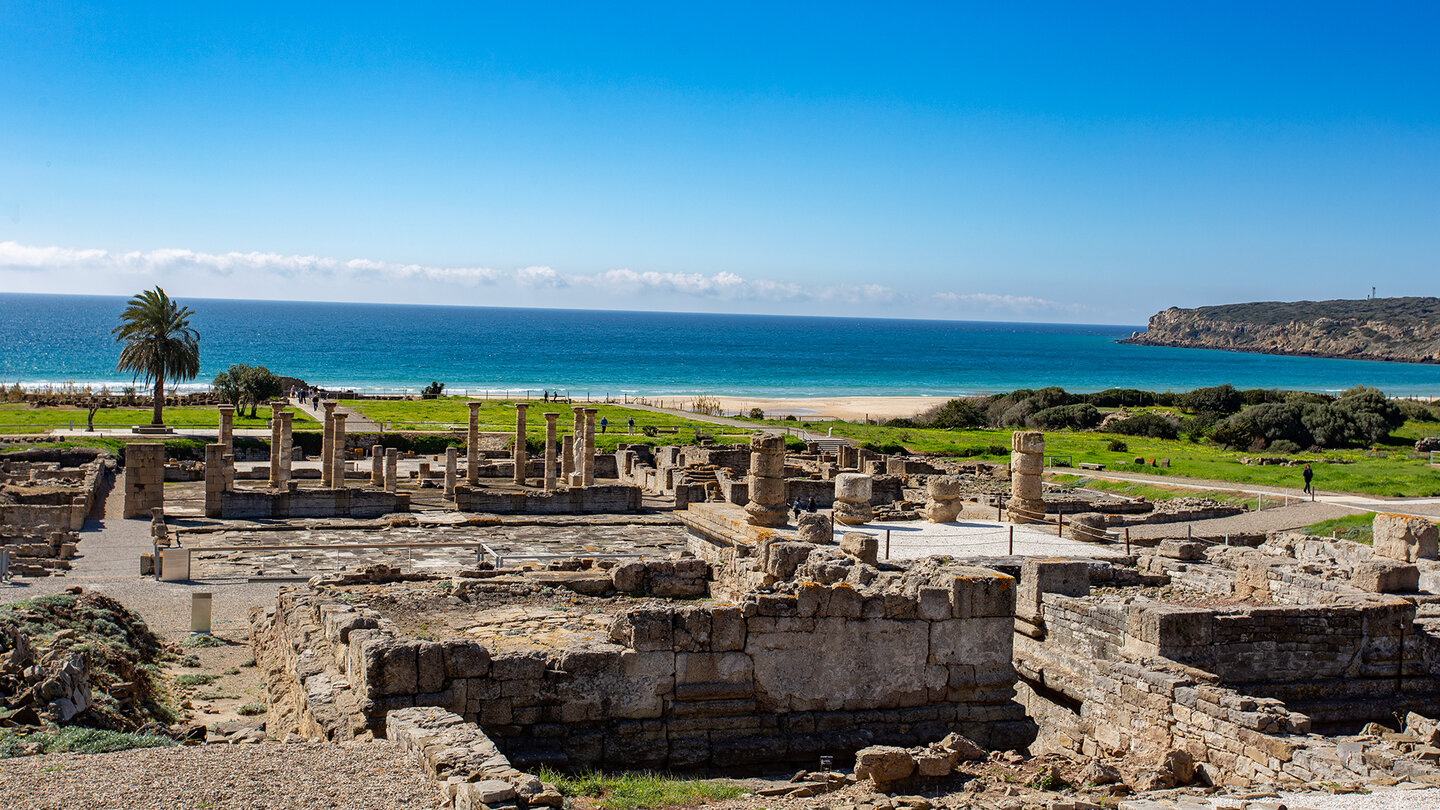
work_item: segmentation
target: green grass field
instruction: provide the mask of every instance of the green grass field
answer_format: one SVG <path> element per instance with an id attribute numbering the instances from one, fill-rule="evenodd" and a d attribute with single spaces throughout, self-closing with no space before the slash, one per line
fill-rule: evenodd
<path id="1" fill-rule="evenodd" d="M 1159 485 L 1142 482 L 1121 481 L 1089 478 L 1081 475 L 1060 474 L 1051 476 L 1049 480 L 1065 488 L 1080 488 L 1134 497 L 1141 497 L 1154 502 L 1186 497 L 1208 498 L 1217 502 L 1242 506 L 1254 510 L 1262 506 L 1280 505 L 1280 501 L 1273 499 L 1263 504 L 1259 497 L 1225 490 L 1203 490 Z"/>
<path id="2" fill-rule="evenodd" d="M 596 408 L 597 448 L 612 449 L 619 443 L 640 444 L 681 444 L 693 441 L 697 431 L 722 443 L 748 442 L 749 431 L 717 425 L 670 414 L 634 409 L 619 405 L 574 403 Z M 442 397 L 434 400 L 406 401 L 376 400 L 343 400 L 341 404 L 379 423 L 390 423 L 390 430 L 444 430 L 463 429 L 468 425 L 469 409 L 465 398 Z M 527 436 L 543 439 L 545 432 L 544 412 L 556 412 L 561 414 L 557 422 L 558 435 L 568 434 L 573 423 L 572 405 L 527 399 Z M 482 400 L 479 415 L 481 430 L 488 432 L 510 432 L 514 430 L 515 400 Z M 662 433 L 652 437 L 642 433 L 647 425 L 663 430 L 678 429 L 677 433 Z M 606 433 L 598 433 L 601 418 L 609 419 Z M 630 417 L 635 419 L 634 434 L 628 433 L 627 421 Z"/>
<path id="3" fill-rule="evenodd" d="M 1323 536 L 1332 536 L 1338 539 L 1346 539 L 1369 545 L 1373 543 L 1373 523 L 1376 513 L 1366 512 L 1318 522 L 1306 527 L 1302 530 L 1306 535 Z"/>
<path id="4" fill-rule="evenodd" d="M 87 410 L 83 408 L 63 407 L 49 407 L 35 408 L 23 403 L 2 403 L 0 407 L 0 434 L 33 433 L 58 428 L 85 429 L 87 422 Z M 218 428 L 219 413 L 216 407 L 178 406 L 164 409 L 165 424 L 175 427 L 197 427 Z M 96 412 L 94 424 L 96 428 L 149 425 L 153 412 L 147 407 L 102 408 Z M 267 428 L 271 409 L 264 407 L 258 408 L 254 419 L 250 418 L 248 406 L 243 415 L 237 410 L 234 426 L 238 428 Z M 318 429 L 320 425 L 297 411 L 293 423 L 296 430 Z"/>
<path id="5" fill-rule="evenodd" d="M 1068 456 L 1072 465 L 1089 462 L 1105 464 L 1107 470 L 1291 488 L 1298 493 L 1304 487 L 1299 467 L 1247 465 L 1239 462 L 1242 457 L 1279 455 L 1266 452 L 1255 454 L 1230 451 L 1209 442 L 1192 442 L 1186 439 L 1166 440 L 1089 431 L 1046 431 L 1046 457 Z M 1426 457 L 1412 451 L 1414 440 L 1427 435 L 1440 435 L 1440 423 L 1408 422 L 1391 437 L 1392 442 L 1375 449 L 1353 449 L 1293 454 L 1293 458 L 1338 460 L 1349 463 L 1314 465 L 1316 487 L 1325 490 L 1397 497 L 1440 496 L 1440 467 L 1429 465 Z M 831 428 L 836 435 L 881 445 L 898 444 L 913 452 L 972 457 L 999 462 L 1007 461 L 1012 429 L 945 430 L 888 427 L 838 422 L 806 422 L 806 428 L 822 433 Z M 1169 458 L 1170 468 L 1151 467 L 1148 461 Z M 1125 443 L 1126 451 L 1111 451 L 1107 447 L 1112 440 Z M 757 425 L 795 426 L 796 422 L 756 422 Z M 1132 463 L 1135 456 L 1148 460 L 1144 466 Z M 992 448 L 1006 453 L 986 452 Z"/>

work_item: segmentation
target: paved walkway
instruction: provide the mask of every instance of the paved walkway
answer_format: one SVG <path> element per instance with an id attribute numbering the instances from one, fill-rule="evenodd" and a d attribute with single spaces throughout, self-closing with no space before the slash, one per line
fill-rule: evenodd
<path id="1" fill-rule="evenodd" d="M 1289 488 L 1201 479 L 1149 475 L 1125 472 L 1080 470 L 1072 468 L 1047 468 L 1046 473 L 1078 475 L 1088 478 L 1104 480 L 1129 481 L 1184 489 L 1219 490 L 1266 496 L 1279 496 L 1288 500 L 1310 502 L 1311 498 L 1298 488 Z M 1388 498 L 1359 494 L 1320 490 L 1314 496 L 1313 501 L 1356 511 L 1373 511 L 1433 518 L 1440 515 L 1440 498 L 1433 497 L 1411 498 Z"/>
<path id="2" fill-rule="evenodd" d="M 358 412 L 348 407 L 337 404 L 334 413 L 346 415 L 345 428 L 347 432 L 366 433 L 381 432 L 381 426 Z M 324 400 L 318 409 L 311 407 L 311 400 L 302 400 L 296 399 L 291 401 L 292 406 L 297 410 L 305 414 L 315 421 L 324 425 Z"/>

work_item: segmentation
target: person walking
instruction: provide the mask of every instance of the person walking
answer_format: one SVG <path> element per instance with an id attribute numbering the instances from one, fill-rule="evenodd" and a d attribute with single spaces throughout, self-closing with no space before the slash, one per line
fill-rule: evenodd
<path id="1" fill-rule="evenodd" d="M 1303 472 L 1304 486 L 1304 491 L 1311 496 L 1313 501 L 1315 494 L 1312 482 L 1313 476 L 1313 471 L 1310 465 L 1307 463 L 1304 468 Z"/>
<path id="2" fill-rule="evenodd" d="M 602 434 L 607 432 L 608 424 L 608 419 L 602 416 L 600 422 L 601 430 Z"/>
<path id="3" fill-rule="evenodd" d="M 629 417 L 627 425 L 629 434 L 633 434 L 635 426 L 635 421 L 633 417 Z"/>

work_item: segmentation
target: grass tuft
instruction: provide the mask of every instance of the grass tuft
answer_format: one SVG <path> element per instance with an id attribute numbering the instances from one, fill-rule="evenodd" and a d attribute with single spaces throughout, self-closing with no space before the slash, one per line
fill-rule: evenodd
<path id="1" fill-rule="evenodd" d="M 41 732 L 25 735 L 9 730 L 0 730 L 0 759 L 23 755 L 28 746 L 38 745 L 43 753 L 73 752 L 87 754 L 103 753 L 138 748 L 171 747 L 179 744 L 167 736 L 132 733 L 72 726 L 53 732 Z"/>
<path id="2" fill-rule="evenodd" d="M 606 773 L 591 771 L 576 775 L 566 775 L 544 767 L 537 775 L 544 782 L 555 784 L 562 794 L 569 797 L 583 797 L 596 800 L 594 806 L 603 810 L 641 810 L 647 808 L 659 808 L 693 806 L 709 801 L 737 798 L 745 791 L 738 785 L 724 781 L 692 779 L 648 771 L 638 772 Z"/>

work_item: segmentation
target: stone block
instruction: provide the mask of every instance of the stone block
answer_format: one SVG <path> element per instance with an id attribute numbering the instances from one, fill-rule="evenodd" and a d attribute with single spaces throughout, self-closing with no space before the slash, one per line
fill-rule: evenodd
<path id="1" fill-rule="evenodd" d="M 675 657 L 675 697 L 682 700 L 741 698 L 750 696 L 753 692 L 753 664 L 750 657 L 741 652 L 719 653 L 677 653 Z"/>
<path id="2" fill-rule="evenodd" d="M 1039 618 L 1042 598 L 1045 593 L 1056 593 L 1072 597 L 1083 597 L 1089 594 L 1090 583 L 1088 563 L 1076 560 L 1031 558 L 1023 562 L 1016 601 L 1016 614 L 1026 618 Z"/>
<path id="3" fill-rule="evenodd" d="M 916 764 L 911 754 L 906 749 L 893 746 L 871 746 L 857 751 L 855 755 L 855 776 L 859 779 L 871 779 L 876 785 L 885 785 L 908 777 L 916 771 Z"/>
<path id="4" fill-rule="evenodd" d="M 1196 541 L 1173 539 L 1166 539 L 1161 542 L 1158 551 L 1159 556 L 1185 561 L 1196 561 L 1204 559 L 1204 544 Z"/>
<path id="5" fill-rule="evenodd" d="M 450 640 L 445 643 L 444 652 L 444 664 L 446 676 L 450 678 L 478 678 L 486 676 L 489 672 L 490 660 L 488 649 L 480 642 L 464 640 Z"/>
<path id="6" fill-rule="evenodd" d="M 1440 556 L 1440 550 L 1437 546 L 1437 524 L 1421 518 L 1391 514 L 1377 514 L 1373 522 L 1373 550 L 1377 556 L 1412 563 L 1422 559 L 1433 560 Z"/>
<path id="7" fill-rule="evenodd" d="M 1129 634 L 1135 640 L 1161 648 L 1172 647 L 1204 646 L 1211 643 L 1214 614 L 1209 610 L 1198 608 L 1190 608 L 1149 601 L 1130 606 L 1128 614 Z"/>
<path id="8" fill-rule="evenodd" d="M 843 534 L 840 543 L 841 551 L 865 563 L 873 565 L 878 562 L 879 539 L 875 536 L 860 532 L 848 532 Z"/>
<path id="9" fill-rule="evenodd" d="M 835 478 L 835 500 L 846 501 L 853 503 L 869 503 L 873 490 L 873 480 L 871 476 L 858 473 L 840 473 Z"/>
<path id="10" fill-rule="evenodd" d="M 795 570 L 806 561 L 814 546 L 808 543 L 788 541 L 768 543 L 765 561 L 765 571 L 780 580 L 787 580 L 793 577 Z"/>
<path id="11" fill-rule="evenodd" d="M 1356 588 L 1376 593 L 1412 593 L 1419 589 L 1419 569 L 1413 564 L 1402 563 L 1394 560 L 1377 558 L 1370 561 L 1360 563 L 1353 571 L 1351 583 Z"/>

